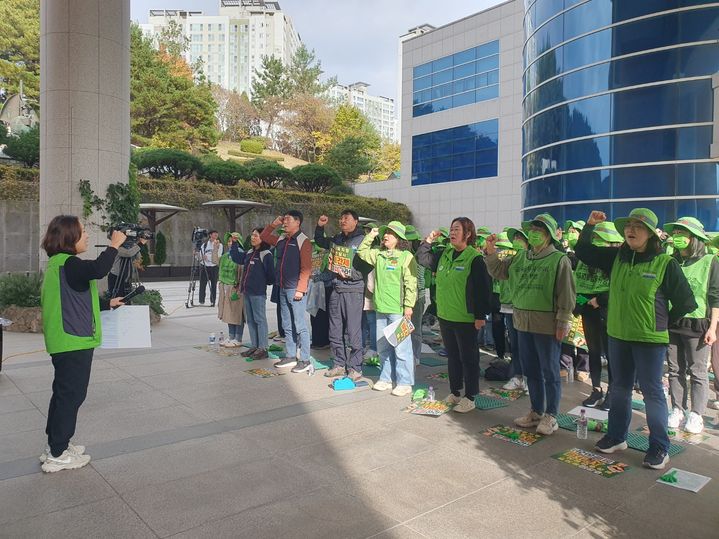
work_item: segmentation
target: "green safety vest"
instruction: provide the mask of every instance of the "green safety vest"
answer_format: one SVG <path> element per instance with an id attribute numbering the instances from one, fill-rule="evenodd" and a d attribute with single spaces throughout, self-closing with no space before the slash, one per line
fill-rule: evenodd
<path id="1" fill-rule="evenodd" d="M 238 266 L 230 257 L 229 253 L 225 253 L 220 257 L 219 266 L 218 278 L 221 283 L 228 285 L 234 285 L 238 283 Z"/>
<path id="2" fill-rule="evenodd" d="M 448 246 L 441 256 L 437 266 L 436 279 L 437 292 L 436 297 L 438 317 L 444 320 L 454 322 L 475 322 L 474 313 L 468 312 L 466 287 L 473 261 L 479 254 L 477 250 L 470 246 L 466 247 L 454 260 L 453 255 L 455 251 L 454 247 Z"/>
<path id="3" fill-rule="evenodd" d="M 512 305 L 513 301 L 512 287 L 509 280 L 504 280 L 500 281 L 499 280 L 500 288 L 499 294 L 500 298 L 500 303 L 503 305 Z"/>
<path id="4" fill-rule="evenodd" d="M 607 328 L 608 334 L 614 338 L 629 341 L 667 344 L 669 340 L 668 330 L 656 328 L 656 312 L 655 305 L 657 292 L 664 278 L 667 266 L 671 260 L 670 255 L 660 254 L 650 261 L 635 264 L 621 261 L 618 253 L 611 270 Z"/>
<path id="5" fill-rule="evenodd" d="M 528 311 L 551 312 L 555 311 L 555 296 L 556 278 L 560 262 L 566 255 L 562 252 L 556 251 L 547 256 L 537 259 L 529 259 L 526 251 L 520 251 L 515 257 L 509 268 L 509 278 L 513 296 L 513 306 L 518 309 Z"/>
<path id="6" fill-rule="evenodd" d="M 695 300 L 698 306 L 695 310 L 684 316 L 687 318 L 708 318 L 707 297 L 708 283 L 712 262 L 714 255 L 708 254 L 689 266 L 682 265 L 682 270 L 687 280 L 694 295 Z"/>
<path id="7" fill-rule="evenodd" d="M 386 314 L 401 314 L 405 311 L 403 305 L 404 299 L 403 294 L 404 288 L 402 274 L 406 271 L 412 271 L 410 267 L 411 263 L 414 259 L 410 252 L 399 250 L 380 250 L 378 254 L 375 269 L 375 289 L 373 298 L 376 312 Z"/>
<path id="8" fill-rule="evenodd" d="M 44 275 L 41 292 L 42 317 L 44 338 L 47 352 L 51 355 L 71 351 L 92 349 L 100 346 L 102 340 L 99 298 L 96 280 L 91 280 L 87 292 L 77 292 L 70 287 L 64 272 L 64 266 L 70 255 L 63 252 L 50 257 L 47 269 Z"/>
<path id="9" fill-rule="evenodd" d="M 576 290 L 577 294 L 592 295 L 610 291 L 610 281 L 609 276 L 603 270 L 596 268 L 592 269 L 584 263 L 580 261 L 577 266 L 574 274 L 576 286 Z"/>

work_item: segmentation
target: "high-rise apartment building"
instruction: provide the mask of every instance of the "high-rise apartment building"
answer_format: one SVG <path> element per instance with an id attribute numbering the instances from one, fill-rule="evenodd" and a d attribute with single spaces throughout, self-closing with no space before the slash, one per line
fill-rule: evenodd
<path id="1" fill-rule="evenodd" d="M 398 141 L 397 128 L 397 122 L 395 114 L 395 104 L 392 98 L 381 96 L 372 96 L 367 91 L 369 84 L 362 82 L 357 82 L 346 86 L 337 84 L 331 88 L 328 93 L 331 100 L 337 103 L 346 103 L 355 107 L 365 114 L 383 138 L 396 142 Z"/>
<path id="2" fill-rule="evenodd" d="M 155 36 L 173 20 L 180 24 L 185 35 L 189 40 L 189 49 L 186 54 L 187 61 L 192 64 L 200 60 L 205 74 L 210 81 L 225 88 L 250 95 L 253 76 L 256 69 L 260 69 L 263 56 L 275 56 L 285 64 L 289 64 L 293 55 L 301 44 L 301 39 L 288 15 L 282 11 L 279 2 L 259 0 L 220 0 L 219 15 L 205 15 L 200 11 L 172 10 L 151 10 L 147 24 L 140 25 L 147 36 Z"/>

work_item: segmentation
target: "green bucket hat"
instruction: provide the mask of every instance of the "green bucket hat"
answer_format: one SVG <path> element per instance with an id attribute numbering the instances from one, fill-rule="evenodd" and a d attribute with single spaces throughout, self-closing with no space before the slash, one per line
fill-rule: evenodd
<path id="1" fill-rule="evenodd" d="M 513 244 L 509 239 L 507 232 L 502 232 L 497 234 L 497 239 L 495 245 L 498 247 L 507 248 L 509 249 L 513 248 Z"/>
<path id="2" fill-rule="evenodd" d="M 379 226 L 379 224 L 377 222 L 371 221 L 362 224 L 362 228 L 370 230 L 374 228 L 378 228 Z"/>
<path id="3" fill-rule="evenodd" d="M 656 229 L 658 225 L 658 219 L 655 213 L 649 209 L 645 208 L 635 208 L 630 213 L 628 217 L 618 218 L 614 220 L 614 224 L 618 233 L 624 237 L 624 229 L 627 223 L 632 219 L 640 221 L 649 229 L 652 234 L 657 235 Z"/>
<path id="4" fill-rule="evenodd" d="M 543 213 L 538 215 L 530 221 L 526 221 L 522 222 L 522 228 L 525 233 L 528 232 L 529 228 L 532 223 L 538 222 L 542 224 L 548 231 L 551 238 L 555 241 L 559 241 L 559 237 L 557 224 L 555 219 L 551 215 L 547 213 Z"/>
<path id="5" fill-rule="evenodd" d="M 406 239 L 409 241 L 419 240 L 420 239 L 420 235 L 417 230 L 413 225 L 406 225 L 405 230 Z"/>
<path id="6" fill-rule="evenodd" d="M 706 242 L 710 241 L 710 239 L 706 234 L 703 224 L 697 219 L 693 217 L 680 217 L 677 221 L 665 224 L 664 229 L 667 233 L 672 234 L 675 228 L 679 227 L 689 231 L 690 233 Z"/>
<path id="7" fill-rule="evenodd" d="M 528 237 L 525 231 L 520 228 L 507 227 L 506 230 L 507 235 L 511 242 L 514 238 L 516 234 L 519 234 L 525 239 L 523 240 L 528 241 Z"/>
<path id="8" fill-rule="evenodd" d="M 479 236 L 486 237 L 490 236 L 492 233 L 490 229 L 485 226 L 481 226 L 476 228 L 476 234 L 479 238 Z"/>
<path id="9" fill-rule="evenodd" d="M 386 225 L 379 228 L 379 236 L 382 237 L 388 229 L 394 232 L 398 237 L 402 239 L 407 240 L 406 233 L 406 227 L 401 222 L 397 221 L 392 221 Z"/>
<path id="10" fill-rule="evenodd" d="M 569 228 L 573 228 L 578 231 L 581 231 L 584 227 L 586 223 L 582 220 L 575 221 L 569 220 L 567 220 L 564 225 L 564 229 L 565 233 Z"/>
<path id="11" fill-rule="evenodd" d="M 443 237 L 448 238 L 449 238 L 449 229 L 446 227 L 440 227 L 438 230 Z"/>
<path id="12" fill-rule="evenodd" d="M 229 241 L 230 237 L 232 237 L 237 241 L 239 241 L 242 245 L 242 238 L 240 233 L 238 232 L 226 232 L 224 235 L 223 239 L 223 243 L 225 244 Z"/>
<path id="13" fill-rule="evenodd" d="M 623 243 L 623 238 L 617 231 L 614 224 L 611 222 L 604 221 L 596 225 L 593 232 L 603 240 L 612 243 Z"/>

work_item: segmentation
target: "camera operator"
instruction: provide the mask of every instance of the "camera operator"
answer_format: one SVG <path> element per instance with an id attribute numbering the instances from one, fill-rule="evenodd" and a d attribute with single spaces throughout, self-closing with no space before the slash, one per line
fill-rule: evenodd
<path id="1" fill-rule="evenodd" d="M 210 286 L 210 298 L 211 306 L 214 307 L 216 302 L 217 285 L 219 272 L 218 264 L 219 260 L 223 253 L 223 244 L 218 240 L 219 233 L 215 230 L 210 230 L 208 239 L 199 247 L 199 255 L 206 271 L 200 271 L 200 279 L 199 304 L 205 304 L 206 288 L 209 280 Z"/>
<path id="2" fill-rule="evenodd" d="M 78 411 L 85 399 L 89 382 L 94 349 L 101 344 L 101 330 L 100 311 L 123 305 L 120 298 L 106 300 L 99 297 L 96 280 L 107 275 L 117 254 L 117 248 L 125 242 L 127 235 L 117 230 L 112 231 L 109 246 L 94 260 L 82 260 L 76 256 L 88 250 L 88 236 L 77 216 L 62 215 L 52 218 L 41 245 L 50 257 L 42 286 L 41 297 L 43 328 L 46 349 L 52 359 L 54 374 L 46 431 L 49 446 L 40 458 L 44 473 L 84 467 L 90 460 L 90 456 L 84 454 L 85 447 L 69 443 L 75 431 Z"/>
<path id="3" fill-rule="evenodd" d="M 127 295 L 131 292 L 131 286 L 133 271 L 133 267 L 137 269 L 143 269 L 141 259 L 141 246 L 146 244 L 148 239 L 140 234 L 136 243 L 127 241 L 117 249 L 118 252 L 108 276 L 108 290 L 111 297 L 123 297 Z"/>

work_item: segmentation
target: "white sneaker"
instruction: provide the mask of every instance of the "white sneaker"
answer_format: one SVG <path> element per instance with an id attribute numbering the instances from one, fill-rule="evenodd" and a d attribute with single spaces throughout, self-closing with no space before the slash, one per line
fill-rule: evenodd
<path id="1" fill-rule="evenodd" d="M 68 470 L 82 468 L 90 462 L 91 458 L 89 455 L 78 455 L 67 450 L 66 450 L 58 457 L 48 456 L 46 460 L 41 467 L 42 471 L 48 473 L 52 473 L 63 470 Z"/>
<path id="2" fill-rule="evenodd" d="M 454 412 L 462 413 L 466 413 L 476 409 L 474 401 L 471 400 L 464 396 L 457 405 L 453 409 Z"/>
<path id="3" fill-rule="evenodd" d="M 412 386 L 406 385 L 398 385 L 392 390 L 391 395 L 402 397 L 408 395 L 412 393 Z"/>
<path id="4" fill-rule="evenodd" d="M 391 382 L 388 382 L 381 380 L 376 381 L 371 389 L 378 391 L 385 391 L 393 388 Z"/>
<path id="5" fill-rule="evenodd" d="M 537 434 L 550 435 L 559 429 L 557 421 L 555 417 L 549 414 L 544 414 L 536 428 Z"/>
<path id="6" fill-rule="evenodd" d="M 461 397 L 457 396 L 452 393 L 451 393 L 443 400 L 446 402 L 450 404 L 455 404 L 453 405 L 459 404 L 462 399 Z"/>
<path id="7" fill-rule="evenodd" d="M 669 415 L 668 420 L 668 427 L 673 429 L 677 429 L 685 418 L 685 412 L 679 408 L 675 407 Z"/>
<path id="8" fill-rule="evenodd" d="M 523 376 L 513 376 L 503 387 L 504 390 L 522 390 L 526 389 L 526 385 Z"/>
<path id="9" fill-rule="evenodd" d="M 515 425 L 525 428 L 533 427 L 538 426 L 543 416 L 539 414 L 532 410 L 530 410 L 528 414 L 522 417 L 514 419 Z"/>
<path id="10" fill-rule="evenodd" d="M 77 455 L 82 455 L 85 453 L 86 447 L 82 445 L 76 445 L 69 443 L 67 450 L 68 451 Z M 40 462 L 45 462 L 50 454 L 50 448 L 51 447 L 47 446 L 42 454 L 38 457 Z"/>
<path id="11" fill-rule="evenodd" d="M 692 434 L 698 434 L 702 432 L 704 428 L 704 422 L 702 416 L 694 412 L 690 412 L 685 423 L 684 430 Z"/>

